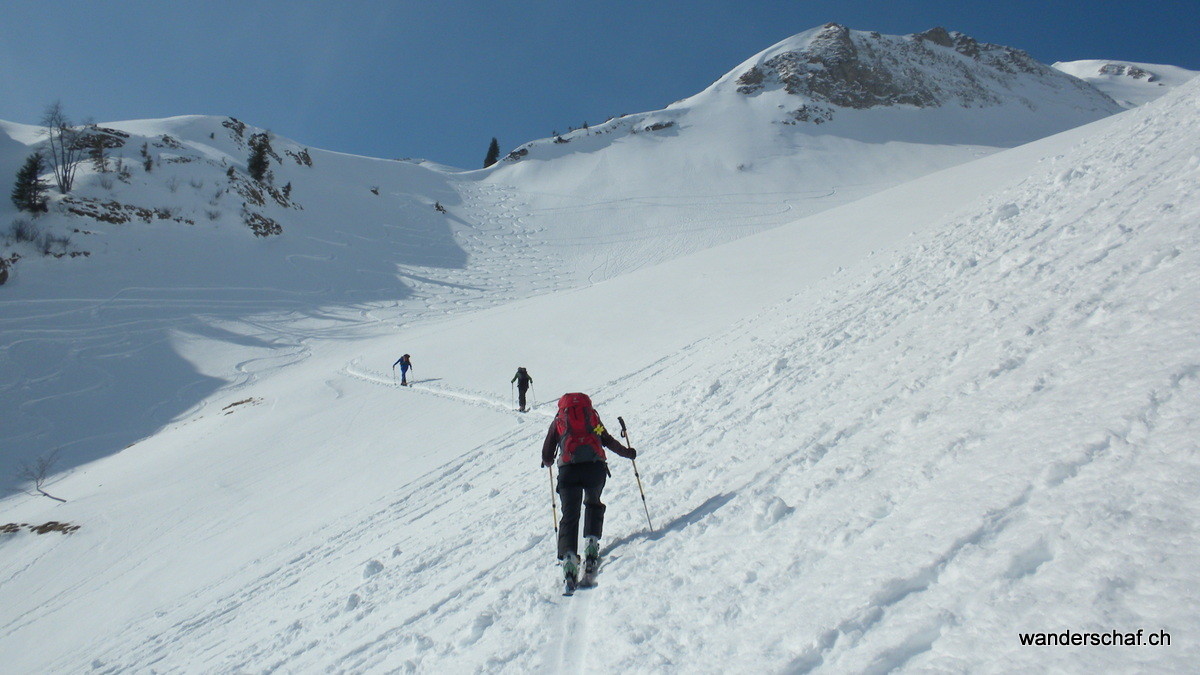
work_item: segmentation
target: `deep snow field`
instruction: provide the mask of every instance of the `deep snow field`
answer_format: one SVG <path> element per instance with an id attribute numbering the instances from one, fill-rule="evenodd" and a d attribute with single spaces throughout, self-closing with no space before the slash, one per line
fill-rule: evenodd
<path id="1" fill-rule="evenodd" d="M 915 180 L 875 175 L 860 188 L 785 184 L 786 172 L 763 169 L 762 180 L 655 196 L 602 180 L 586 202 L 581 188 L 614 154 L 581 153 L 558 185 L 532 162 L 503 171 L 451 173 L 427 165 L 312 154 L 351 185 L 387 179 L 375 219 L 270 242 L 271 256 L 235 247 L 216 255 L 193 241 L 150 228 L 108 240 L 109 255 L 67 262 L 53 283 L 74 290 L 101 270 L 87 296 L 4 287 L 6 399 L 24 414 L 10 441 L 78 439 L 71 465 L 46 486 L 66 503 L 12 492 L 0 502 L 0 523 L 77 523 L 74 534 L 0 534 L 0 669 L 4 672 L 975 672 L 1188 672 L 1200 658 L 1200 536 L 1200 82 L 1194 81 L 1145 106 L 1006 151 L 979 144 L 922 153 L 884 148 Z M 549 479 L 538 454 L 557 395 L 586 390 L 607 423 L 627 420 L 655 529 L 647 528 L 631 466 L 615 457 L 606 494 L 605 565 L 597 588 L 562 598 L 554 562 Z M 1027 647 L 1019 632 L 1136 632 L 1170 633 L 1170 647 Z M 120 260 L 144 249 L 179 286 L 140 287 Z M 505 384 L 522 364 L 534 375 L 534 411 L 520 415 Z M 338 219 L 341 205 L 303 202 L 311 187 L 295 179 L 306 222 Z M 398 388 L 389 367 L 405 351 L 415 361 L 414 387 Z M 79 401 L 76 429 L 49 415 Z M 448 228 L 430 207 L 432 197 L 449 207 Z M 144 399 L 112 405 L 111 393 L 135 392 Z M 231 284 L 204 273 L 244 270 Z M 87 450 L 114 441 L 130 445 L 115 453 Z M 214 124 L 210 118 L 179 118 L 175 124 Z M 399 210 L 412 228 L 388 227 Z M 108 410 L 142 412 L 109 420 Z"/>

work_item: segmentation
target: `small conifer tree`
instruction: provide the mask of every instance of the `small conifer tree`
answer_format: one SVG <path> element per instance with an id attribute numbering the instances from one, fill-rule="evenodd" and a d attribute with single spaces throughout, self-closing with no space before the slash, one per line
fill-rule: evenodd
<path id="1" fill-rule="evenodd" d="M 500 151 L 497 138 L 493 137 L 485 158 L 483 166 L 485 168 L 489 167 L 496 163 L 499 159 Z"/>
<path id="2" fill-rule="evenodd" d="M 18 171 L 15 184 L 11 194 L 12 201 L 19 210 L 38 213 L 47 211 L 47 200 L 46 195 L 49 185 L 39 177 L 44 168 L 44 161 L 40 152 L 36 152 L 28 157 L 22 168 Z"/>
<path id="3" fill-rule="evenodd" d="M 259 133 L 251 136 L 249 140 L 251 151 L 247 165 L 247 170 L 252 179 L 262 183 L 266 177 L 269 167 L 270 142 L 267 133 Z"/>

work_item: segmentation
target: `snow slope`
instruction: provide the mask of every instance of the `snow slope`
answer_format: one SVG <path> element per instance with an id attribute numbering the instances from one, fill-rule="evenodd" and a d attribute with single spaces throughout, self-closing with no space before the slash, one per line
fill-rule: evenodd
<path id="1" fill-rule="evenodd" d="M 1150 64 L 1126 61 L 1098 60 L 1079 60 L 1067 62 L 1056 62 L 1052 67 L 1087 82 L 1105 93 L 1126 108 L 1131 108 L 1156 99 L 1190 80 L 1200 73 L 1175 66 L 1160 64 Z"/>
<path id="2" fill-rule="evenodd" d="M 788 38 L 745 61 L 702 92 L 657 111 L 627 115 L 520 146 L 491 170 L 484 183 L 502 187 L 528 208 L 525 225 L 542 233 L 548 249 L 587 282 L 599 281 L 847 203 L 918 176 L 1081 125 L 1120 111 L 1121 107 L 1094 88 L 1039 63 L 1022 52 L 940 29 L 904 36 L 884 35 L 828 24 Z"/>
<path id="3" fill-rule="evenodd" d="M 250 670 L 472 672 L 852 671 L 1185 670 L 1196 660 L 1197 443 L 1200 175 L 1200 86 L 1193 83 L 1137 110 L 918 180 L 739 241 L 608 280 L 354 341 L 287 323 L 306 344 L 307 359 L 228 388 L 142 443 L 61 477 L 52 487 L 70 502 L 9 498 L 0 503 L 13 522 L 69 521 L 84 527 L 70 536 L 19 533 L 0 540 L 0 650 L 14 672 L 241 672 Z M 542 402 L 569 388 L 591 391 L 606 419 L 627 418 L 656 528 L 647 532 L 629 467 L 614 459 L 601 587 L 569 600 L 557 596 L 545 472 L 535 465 L 548 404 L 525 416 L 513 413 L 503 385 L 517 365 L 529 366 Z M 1172 647 L 1021 648 L 1018 631 L 1169 631 Z M 197 365 L 212 361 L 221 341 L 190 334 L 173 344 Z M 417 385 L 398 390 L 386 370 L 400 349 L 414 354 Z"/>
<path id="4" fill-rule="evenodd" d="M 44 257 L 33 244 L 3 245 L 0 257 L 22 254 L 0 296 L 0 409 L 18 411 L 1 432 L 0 476 L 10 477 L 20 464 L 56 449 L 63 470 L 118 452 L 173 422 L 195 415 L 225 386 L 250 384 L 263 374 L 310 357 L 312 335 L 347 338 L 394 333 L 394 329 L 607 279 L 763 231 L 861 198 L 902 182 L 1110 114 L 1119 108 L 1097 91 L 1011 50 L 943 31 L 911 36 L 881 36 L 830 25 L 800 34 L 757 55 L 700 94 L 662 110 L 632 115 L 524 146 L 527 154 L 484 171 L 457 172 L 433 164 L 371 159 L 312 149 L 290 139 L 273 137 L 269 188 L 246 175 L 250 140 L 263 130 L 230 118 L 195 116 L 103 124 L 100 130 L 111 143 L 108 174 L 84 164 L 69 198 L 52 191 L 53 208 L 32 225 L 71 242 L 52 250 L 81 257 Z M 791 81 L 769 82 L 749 94 L 737 83 L 748 67 L 801 57 L 831 72 L 850 72 L 842 84 L 853 93 L 865 86 L 846 51 L 853 44 L 864 68 L 906 85 L 922 79 L 930 84 L 922 105 L 884 99 L 860 110 L 850 98 L 797 90 Z M 44 141 L 37 128 L 0 122 L 0 170 L 14 173 L 27 154 Z M 837 115 L 801 122 L 792 114 L 798 106 L 819 105 Z M 0 205 L 0 224 L 23 218 L 6 201 Z M 199 356 L 182 356 L 182 345 L 206 344 Z M 0 495 L 15 490 L 0 480 Z"/>
<path id="5" fill-rule="evenodd" d="M 445 316 L 565 286 L 559 273 L 546 267 L 536 249 L 511 250 L 529 237 L 508 217 L 463 221 L 475 212 L 463 204 L 452 173 L 423 165 L 350 156 L 308 148 L 276 137 L 275 187 L 291 186 L 291 198 L 281 203 L 257 191 L 244 175 L 247 138 L 256 131 L 228 118 L 185 117 L 105 125 L 129 136 L 123 148 L 111 152 L 133 170 L 126 181 L 82 167 L 71 200 L 31 223 L 44 231 L 70 237 L 70 250 L 88 252 L 88 257 L 44 257 L 29 245 L 14 247 L 22 256 L 0 296 L 0 405 L 12 414 L 0 433 L 7 450 L 0 459 L 0 493 L 8 493 L 15 466 L 53 448 L 60 449 L 61 470 L 113 453 L 196 411 L 220 388 L 252 382 L 260 373 L 306 358 L 309 334 L 348 337 L 389 331 L 421 315 Z M 178 345 L 205 338 L 221 343 L 221 353 L 202 360 L 181 357 Z M 256 238 L 243 221 L 249 212 L 283 224 L 282 234 Z M 113 222 L 70 215 L 65 208 L 94 207 Z M 9 124 L 13 137 L 33 144 L 37 133 Z M 153 161 L 152 171 L 143 171 L 139 154 L 144 146 Z M 434 210 L 437 201 L 457 211 L 448 217 Z M 29 147 L 10 153 L 18 167 Z M 312 161 L 309 167 L 292 158 L 302 153 Z M 0 213 L 17 218 L 7 201 Z M 502 214 L 500 206 L 487 205 L 487 213 Z"/>

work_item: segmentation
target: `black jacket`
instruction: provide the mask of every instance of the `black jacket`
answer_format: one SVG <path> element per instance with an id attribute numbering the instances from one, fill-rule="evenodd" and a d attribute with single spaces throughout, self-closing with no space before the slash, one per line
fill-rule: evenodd
<path id="1" fill-rule="evenodd" d="M 519 369 L 510 382 L 516 382 L 519 389 L 527 389 L 534 379 L 523 369 Z"/>

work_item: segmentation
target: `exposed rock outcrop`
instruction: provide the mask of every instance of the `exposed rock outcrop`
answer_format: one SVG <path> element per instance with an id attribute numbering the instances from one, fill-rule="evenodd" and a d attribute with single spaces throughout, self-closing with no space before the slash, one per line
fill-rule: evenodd
<path id="1" fill-rule="evenodd" d="M 1006 97 L 1019 98 L 1021 85 L 1032 79 L 1058 87 L 1078 90 L 1080 97 L 1102 107 L 1113 103 L 1101 94 L 1067 78 L 1018 49 L 981 42 L 963 34 L 938 27 L 908 36 L 892 36 L 856 31 L 831 23 L 812 33 L 806 44 L 766 56 L 743 72 L 736 80 L 738 92 L 748 96 L 780 87 L 789 94 L 835 107 L 857 110 L 888 106 L 940 107 L 944 106 L 981 107 L 1001 104 Z M 793 115 L 793 121 L 828 121 L 826 114 L 814 115 L 803 105 Z"/>

